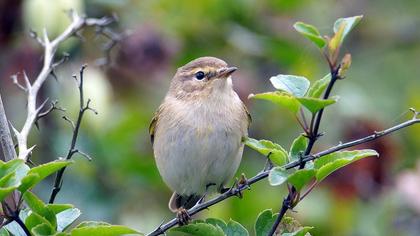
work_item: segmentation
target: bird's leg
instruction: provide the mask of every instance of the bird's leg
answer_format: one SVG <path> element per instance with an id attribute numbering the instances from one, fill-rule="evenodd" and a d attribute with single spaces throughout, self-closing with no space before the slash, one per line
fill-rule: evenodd
<path id="1" fill-rule="evenodd" d="M 240 179 L 236 178 L 233 185 L 229 188 L 228 188 L 221 186 L 220 193 L 223 194 L 229 191 L 234 191 L 235 189 L 239 190 L 234 194 L 236 195 L 240 198 L 244 197 L 243 196 L 241 189 L 244 185 L 247 189 L 250 189 L 250 187 L 247 179 L 244 173 L 242 173 L 240 177 Z"/>
<path id="2" fill-rule="evenodd" d="M 209 186 L 210 187 L 216 185 L 215 183 L 210 183 L 206 185 L 206 189 L 203 195 L 198 201 L 196 204 L 196 205 L 201 204 L 204 200 L 206 196 L 208 193 Z"/>
<path id="3" fill-rule="evenodd" d="M 191 219 L 191 217 L 188 212 L 186 208 L 180 207 L 179 209 L 178 207 L 176 214 L 176 218 L 178 219 L 178 223 L 180 226 L 185 225 L 187 225 Z"/>

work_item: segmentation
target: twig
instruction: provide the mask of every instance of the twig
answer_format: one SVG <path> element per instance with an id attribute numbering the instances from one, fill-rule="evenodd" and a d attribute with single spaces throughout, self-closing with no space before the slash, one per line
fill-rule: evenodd
<path id="1" fill-rule="evenodd" d="M 115 20 L 113 18 L 105 17 L 97 19 L 98 18 L 87 18 L 84 16 L 80 16 L 74 11 L 70 11 L 71 23 L 62 33 L 53 40 L 50 40 L 45 29 L 43 33 L 42 39 L 32 32 L 31 36 L 37 40 L 41 44 L 44 49 L 44 60 L 42 69 L 32 85 L 26 75 L 24 75 L 26 84 L 27 100 L 27 116 L 24 124 L 21 130 L 13 129 L 18 143 L 18 151 L 19 149 L 18 158 L 21 159 L 26 160 L 33 147 L 29 148 L 28 147 L 27 139 L 30 131 L 41 111 L 40 106 L 37 106 L 37 96 L 39 91 L 43 84 L 54 69 L 60 62 L 54 62 L 55 53 L 61 43 L 70 37 L 76 35 L 83 28 L 87 26 L 95 26 L 101 28 L 106 27 Z"/>
<path id="2" fill-rule="evenodd" d="M 312 116 L 310 128 L 309 133 L 306 135 L 309 140 L 308 144 L 304 153 L 306 156 L 310 154 L 315 143 L 320 135 L 319 133 L 319 129 L 324 110 L 325 109 L 321 109 L 321 110 Z M 296 188 L 292 187 L 287 197 L 283 201 L 282 206 L 277 216 L 275 221 L 272 226 L 268 234 L 270 236 L 274 235 L 281 221 L 288 209 L 290 209 L 291 203 L 295 201 L 299 201 L 299 199 L 295 199 L 295 196 L 297 196 L 297 192 Z M 335 63 L 331 65 L 330 61 L 328 61 L 330 68 L 331 79 L 324 94 L 323 99 L 328 99 L 331 93 L 333 87 L 335 83 L 339 78 L 338 73 L 340 69 L 340 65 L 335 68 L 334 65 Z M 300 159 L 299 169 L 304 169 L 306 162 L 304 159 Z M 296 204 L 294 203 L 292 205 Z"/>
<path id="3" fill-rule="evenodd" d="M 97 112 L 90 107 L 90 99 L 85 103 L 84 97 L 83 86 L 84 76 L 83 76 L 86 65 L 83 65 L 80 70 L 78 84 L 80 107 L 76 123 L 73 123 L 70 119 L 65 116 L 62 117 L 71 124 L 73 129 L 73 133 L 69 149 L 65 158 L 66 160 L 70 160 L 74 154 L 78 153 L 84 156 L 89 160 L 92 159 L 86 154 L 76 149 L 76 144 L 80 128 L 82 121 L 84 115 L 87 110 L 92 110 L 96 113 Z M 64 172 L 67 167 L 64 167 L 58 171 L 55 179 L 53 188 L 50 196 L 49 203 L 53 203 L 57 195 L 61 189 L 62 184 L 63 180 L 62 180 Z M 73 77 L 77 80 L 77 76 L 74 75 Z"/>
<path id="4" fill-rule="evenodd" d="M 413 118 L 409 120 L 389 128 L 383 131 L 375 132 L 371 135 L 362 138 L 337 145 L 323 151 L 317 153 L 313 155 L 306 155 L 302 157 L 302 160 L 298 160 L 289 163 L 281 167 L 288 169 L 300 166 L 302 161 L 306 162 L 314 160 L 318 158 L 338 151 L 344 149 L 375 140 L 383 136 L 388 135 L 396 131 L 418 123 L 420 123 L 419 113 L 417 111 Z M 248 180 L 248 184 L 239 186 L 228 191 L 214 198 L 202 203 L 198 204 L 190 209 L 188 211 L 188 215 L 192 216 L 203 210 L 233 196 L 237 196 L 238 192 L 248 189 L 249 186 L 258 182 L 268 177 L 270 169 L 261 172 L 256 175 Z M 161 225 L 147 236 L 154 236 L 162 234 L 179 223 L 176 217 L 168 222 Z M 289 208 L 290 202 L 285 209 L 286 212 Z"/>

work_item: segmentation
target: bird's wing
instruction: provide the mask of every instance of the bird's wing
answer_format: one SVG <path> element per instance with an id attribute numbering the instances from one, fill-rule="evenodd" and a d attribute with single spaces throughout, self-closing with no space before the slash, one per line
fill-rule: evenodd
<path id="1" fill-rule="evenodd" d="M 155 113 L 149 126 L 149 132 L 152 144 L 153 144 L 154 140 L 154 138 L 156 127 L 158 120 L 158 118 L 162 110 L 162 106 L 161 105 Z"/>
<path id="2" fill-rule="evenodd" d="M 252 118 L 247 108 L 243 102 L 242 101 L 242 106 L 247 116 L 248 120 L 248 121 L 247 127 L 248 129 L 252 121 Z"/>

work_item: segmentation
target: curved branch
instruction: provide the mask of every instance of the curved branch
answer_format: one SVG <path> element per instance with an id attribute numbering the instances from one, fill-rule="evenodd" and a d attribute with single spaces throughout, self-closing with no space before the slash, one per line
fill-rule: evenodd
<path id="1" fill-rule="evenodd" d="M 344 149 L 355 146 L 360 144 L 369 142 L 390 134 L 401 129 L 408 127 L 412 125 L 420 123 L 419 113 L 417 111 L 412 119 L 411 119 L 384 130 L 376 132 L 368 136 L 362 138 L 339 144 L 330 148 L 312 155 L 307 155 L 303 156 L 301 160 L 294 161 L 287 164 L 281 167 L 288 169 L 300 166 L 302 162 L 306 162 L 314 160 L 318 158 L 338 151 Z M 247 184 L 238 186 L 237 188 L 233 188 L 229 191 L 205 202 L 196 205 L 188 210 L 188 214 L 192 216 L 203 210 L 208 208 L 231 197 L 236 196 L 242 191 L 248 189 L 249 186 L 258 182 L 268 177 L 270 169 L 261 172 L 249 179 Z M 147 235 L 149 236 L 156 236 L 162 234 L 179 223 L 176 217 L 168 222 L 159 226 L 152 232 Z M 288 208 L 284 210 L 287 211 Z"/>

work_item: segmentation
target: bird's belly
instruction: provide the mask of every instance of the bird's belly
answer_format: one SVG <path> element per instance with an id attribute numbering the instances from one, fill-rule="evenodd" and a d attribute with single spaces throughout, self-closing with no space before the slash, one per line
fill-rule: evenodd
<path id="1" fill-rule="evenodd" d="M 182 195 L 189 195 L 194 194 L 199 195 L 206 192 L 206 186 L 211 185 L 208 191 L 212 192 L 228 181 L 235 173 L 239 165 L 241 159 L 243 148 L 240 134 L 235 134 L 225 127 L 215 127 L 210 125 L 191 127 L 193 126 L 180 125 L 166 130 L 166 135 L 155 140 L 155 155 L 158 168 L 164 180 L 172 190 Z M 165 146 L 160 144 L 165 142 Z"/>

